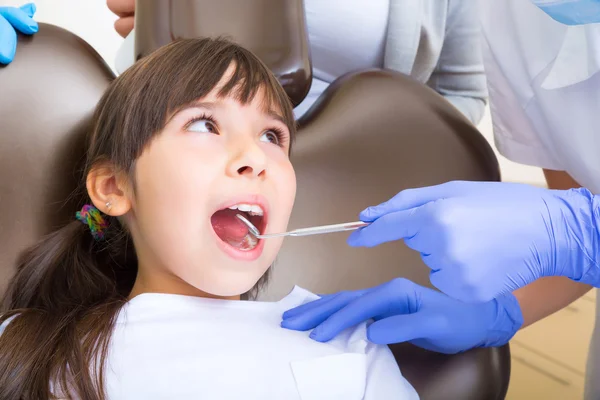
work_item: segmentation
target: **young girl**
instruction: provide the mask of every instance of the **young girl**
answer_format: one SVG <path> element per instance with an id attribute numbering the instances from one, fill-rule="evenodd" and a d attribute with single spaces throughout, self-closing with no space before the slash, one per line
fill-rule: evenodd
<path id="1" fill-rule="evenodd" d="M 290 102 L 276 79 L 252 53 L 223 39 L 199 39 L 175 41 L 136 63 L 112 83 L 98 105 L 88 141 L 85 179 L 81 186 L 82 207 L 70 224 L 45 238 L 24 253 L 3 303 L 0 340 L 0 399 L 151 399 L 412 399 L 418 396 L 401 374 L 388 347 L 368 343 L 364 324 L 349 330 L 329 343 L 318 343 L 303 332 L 280 329 L 282 312 L 318 297 L 297 286 L 287 297 L 276 303 L 239 301 L 253 296 L 280 248 L 282 239 L 256 240 L 234 215 L 246 215 L 263 233 L 285 231 L 296 194 L 295 174 L 288 155 L 296 127 Z"/>

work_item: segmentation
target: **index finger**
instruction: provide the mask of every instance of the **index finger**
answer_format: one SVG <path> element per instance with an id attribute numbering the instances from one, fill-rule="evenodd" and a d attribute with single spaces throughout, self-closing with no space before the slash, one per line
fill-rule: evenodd
<path id="1" fill-rule="evenodd" d="M 375 290 L 371 291 L 356 299 L 332 315 L 313 330 L 311 336 L 315 341 L 324 342 L 331 340 L 341 332 L 346 329 L 388 312 L 392 306 L 393 302 L 394 313 L 399 314 L 403 314 L 409 312 L 409 304 L 408 297 L 401 294 L 398 298 L 394 293 L 391 298 L 388 284 L 383 284 Z M 406 302 L 401 300 L 406 298 Z"/>
<path id="2" fill-rule="evenodd" d="M 360 213 L 360 219 L 366 222 L 373 221 L 388 213 L 407 210 L 425 205 L 431 202 L 457 196 L 462 196 L 482 190 L 490 182 L 456 181 L 451 181 L 437 185 L 403 190 L 389 200 L 378 205 L 367 208 Z"/>
<path id="3" fill-rule="evenodd" d="M 405 189 L 386 201 L 375 206 L 368 207 L 360 213 L 360 219 L 364 221 L 369 222 L 393 212 L 404 211 L 420 206 L 444 196 L 447 192 L 449 183 L 426 187 Z"/>

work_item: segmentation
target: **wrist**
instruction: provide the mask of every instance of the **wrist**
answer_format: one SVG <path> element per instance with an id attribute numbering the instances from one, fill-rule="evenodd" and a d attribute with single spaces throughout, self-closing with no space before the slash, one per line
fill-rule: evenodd
<path id="1" fill-rule="evenodd" d="M 485 339 L 480 347 L 498 347 L 504 345 L 509 342 L 512 338 L 522 326 L 524 322 L 523 316 L 519 302 L 513 294 L 510 293 L 505 295 L 500 296 L 493 300 L 485 304 L 489 309 L 488 313 L 491 317 L 491 321 Z"/>
<path id="2" fill-rule="evenodd" d="M 588 189 L 579 188 L 562 191 L 556 191 L 558 198 L 562 201 L 561 214 L 561 219 L 554 229 L 557 257 L 555 261 L 555 276 L 564 276 L 574 281 L 589 284 L 596 287 L 600 286 L 600 266 L 598 262 L 600 255 L 600 197 L 592 194 Z"/>

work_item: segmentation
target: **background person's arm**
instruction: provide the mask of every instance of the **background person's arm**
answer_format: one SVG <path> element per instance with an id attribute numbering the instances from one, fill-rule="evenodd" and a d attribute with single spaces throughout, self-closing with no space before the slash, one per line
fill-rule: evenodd
<path id="1" fill-rule="evenodd" d="M 480 41 L 480 31 L 478 15 L 478 8 L 474 6 L 473 1 L 451 0 L 448 3 L 447 17 L 444 41 L 436 68 L 426 84 L 442 95 L 466 116 L 473 124 L 477 125 L 483 116 L 487 101 L 488 93 Z"/>
<path id="2" fill-rule="evenodd" d="M 581 297 L 590 290 L 592 286 L 576 282 L 564 277 L 546 277 L 538 280 L 528 285 L 513 292 L 520 305 L 523 316 L 524 322 L 521 328 L 522 329 L 562 309 Z"/>
<path id="3" fill-rule="evenodd" d="M 134 20 L 135 0 L 107 0 L 107 5 L 110 10 L 120 18 L 115 21 L 115 29 L 122 37 L 126 37 L 132 30 L 134 26 Z"/>

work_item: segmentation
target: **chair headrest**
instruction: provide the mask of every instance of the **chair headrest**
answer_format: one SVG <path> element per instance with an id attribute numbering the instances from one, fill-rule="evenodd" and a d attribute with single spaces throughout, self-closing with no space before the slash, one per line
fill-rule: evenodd
<path id="1" fill-rule="evenodd" d="M 294 106 L 299 105 L 309 92 L 312 80 L 312 71 L 303 0 L 218 0 L 179 0 L 175 1 L 153 0 L 145 0 L 136 4 L 135 23 L 135 60 L 140 58 L 175 39 L 221 36 L 227 36 L 254 53 L 273 71 L 286 91 Z"/>

